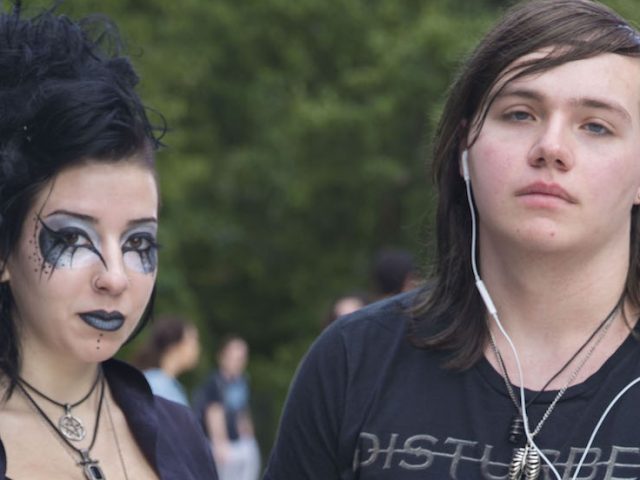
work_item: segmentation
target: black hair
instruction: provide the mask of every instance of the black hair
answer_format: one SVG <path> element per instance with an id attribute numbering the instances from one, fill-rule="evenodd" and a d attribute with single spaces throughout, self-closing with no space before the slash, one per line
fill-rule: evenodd
<path id="1" fill-rule="evenodd" d="M 407 282 L 416 272 L 415 260 L 413 254 L 405 250 L 399 249 L 386 248 L 376 252 L 373 263 L 372 278 L 376 294 L 385 296 L 397 294 L 403 291 L 406 286 Z"/>
<path id="2" fill-rule="evenodd" d="M 163 119 L 160 127 L 153 126 L 135 89 L 139 80 L 128 58 L 123 55 L 123 46 L 116 27 L 106 16 L 96 15 L 76 21 L 57 13 L 55 7 L 29 18 L 23 15 L 21 1 L 15 1 L 12 11 L 0 14 L 0 274 L 4 271 L 7 259 L 15 249 L 21 234 L 25 218 L 37 194 L 61 171 L 86 161 L 99 162 L 137 161 L 155 173 L 154 151 L 161 146 L 161 138 L 165 130 Z M 20 364 L 20 355 L 16 324 L 11 317 L 13 299 L 9 282 L 0 283 L 0 370 L 9 383 L 8 396 L 14 387 Z M 145 325 L 153 306 L 153 295 L 140 324 Z"/>

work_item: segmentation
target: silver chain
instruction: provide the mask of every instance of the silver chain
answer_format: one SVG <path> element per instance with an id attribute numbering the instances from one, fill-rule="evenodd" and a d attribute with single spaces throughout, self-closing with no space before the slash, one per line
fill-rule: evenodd
<path id="1" fill-rule="evenodd" d="M 571 374 L 567 382 L 558 392 L 534 430 L 531 434 L 531 438 L 539 433 L 544 423 L 548 418 L 554 409 L 559 400 L 577 377 L 582 368 L 591 357 L 599 344 L 604 338 L 616 315 L 611 315 L 609 321 L 605 324 L 596 340 L 588 351 L 583 359 Z M 510 383 L 504 362 L 496 343 L 492 332 L 489 331 L 491 345 L 502 372 L 503 379 L 509 395 L 511 399 L 522 416 L 523 414 L 520 404 Z"/>
<path id="2" fill-rule="evenodd" d="M 109 420 L 113 434 L 119 457 L 125 479 L 129 480 L 127 471 L 119 441 L 116 431 L 111 412 L 109 398 L 108 400 L 108 396 L 105 400 L 107 412 Z"/>

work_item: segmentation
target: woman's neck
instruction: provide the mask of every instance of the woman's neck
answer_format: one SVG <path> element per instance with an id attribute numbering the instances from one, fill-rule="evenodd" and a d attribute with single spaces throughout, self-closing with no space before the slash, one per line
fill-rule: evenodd
<path id="1" fill-rule="evenodd" d="M 26 343 L 21 350 L 21 363 L 19 373 L 20 377 L 51 398 L 61 403 L 72 403 L 83 397 L 94 383 L 98 374 L 99 364 L 91 363 L 82 363 L 65 358 L 54 357 L 43 350 Z"/>

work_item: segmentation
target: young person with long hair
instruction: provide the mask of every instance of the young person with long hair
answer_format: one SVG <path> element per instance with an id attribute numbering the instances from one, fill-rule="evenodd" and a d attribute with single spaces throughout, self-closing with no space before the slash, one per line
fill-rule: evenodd
<path id="1" fill-rule="evenodd" d="M 637 405 L 640 401 L 640 350 L 637 321 L 640 310 L 640 235 L 638 219 L 640 200 L 640 34 L 626 21 L 604 5 L 590 0 L 531 0 L 514 5 L 479 44 L 461 68 L 449 92 L 434 142 L 433 163 L 439 194 L 437 217 L 437 256 L 432 280 L 424 289 L 375 304 L 337 321 L 312 345 L 293 382 L 265 479 L 272 480 L 299 478 L 323 480 L 486 479 L 592 479 L 636 478 L 640 473 Z"/>
<path id="2" fill-rule="evenodd" d="M 18 1 L 11 11 L 0 15 L 0 386 L 0 479 L 194 479 L 217 478 L 212 458 L 198 423 L 188 409 L 153 395 L 141 372 L 111 357 L 146 323 L 151 310 L 157 270 L 158 185 L 156 180 L 154 152 L 159 146 L 159 130 L 151 124 L 135 89 L 138 79 L 128 59 L 119 50 L 115 26 L 103 17 L 92 17 L 76 22 L 50 9 L 34 17 L 25 16 Z"/>
<path id="3" fill-rule="evenodd" d="M 257 480 L 260 474 L 260 455 L 251 414 L 249 381 L 246 371 L 249 358 L 249 345 L 243 338 L 236 335 L 229 335 L 221 340 L 217 353 L 217 367 L 194 392 L 194 408 L 211 442 L 220 480 Z"/>

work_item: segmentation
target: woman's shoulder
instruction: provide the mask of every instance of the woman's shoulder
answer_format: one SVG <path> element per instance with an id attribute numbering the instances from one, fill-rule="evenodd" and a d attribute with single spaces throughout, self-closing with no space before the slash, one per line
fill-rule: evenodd
<path id="1" fill-rule="evenodd" d="M 156 459 L 158 472 L 181 472 L 182 478 L 204 478 L 211 475 L 215 469 L 210 449 L 203 432 L 192 411 L 188 407 L 158 396 L 154 396 L 144 376 L 140 371 L 124 362 L 112 359 L 105 363 L 103 367 L 114 397 L 122 410 L 139 445 L 147 457 Z"/>

